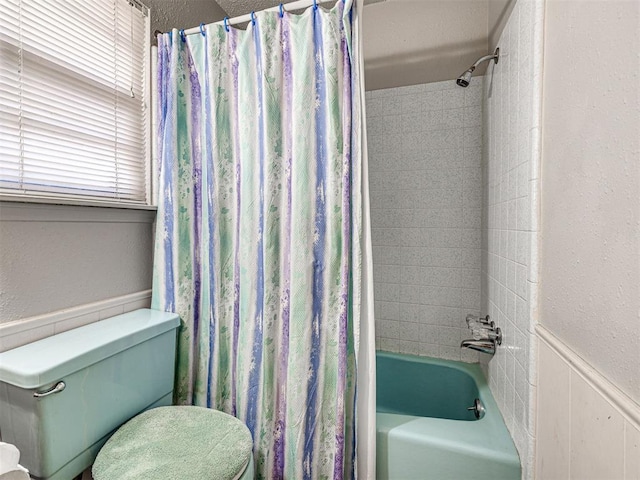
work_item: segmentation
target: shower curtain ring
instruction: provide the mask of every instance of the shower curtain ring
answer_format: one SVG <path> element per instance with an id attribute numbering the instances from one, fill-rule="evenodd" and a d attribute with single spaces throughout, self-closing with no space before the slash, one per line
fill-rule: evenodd
<path id="1" fill-rule="evenodd" d="M 229 28 L 228 21 L 229 17 L 225 17 L 224 20 L 224 27 L 227 33 L 228 31 L 229 33 Z"/>
<path id="2" fill-rule="evenodd" d="M 256 23 L 255 13 L 253 10 L 251 13 L 251 19 L 252 25 L 254 25 L 255 27 Z"/>
<path id="3" fill-rule="evenodd" d="M 179 31 L 182 42 L 186 42 L 186 36 L 184 30 L 185 29 L 182 29 Z"/>
<path id="4" fill-rule="evenodd" d="M 283 3 L 280 3 L 279 8 L 280 14 L 280 18 L 283 18 L 284 16 L 284 12 Z"/>
<path id="5" fill-rule="evenodd" d="M 200 26 L 200 32 L 204 38 L 206 36 L 204 28 L 204 23 L 201 23 Z"/>

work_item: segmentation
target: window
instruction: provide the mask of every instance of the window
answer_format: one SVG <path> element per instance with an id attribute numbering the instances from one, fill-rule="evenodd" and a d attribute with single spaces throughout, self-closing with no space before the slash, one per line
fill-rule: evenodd
<path id="1" fill-rule="evenodd" d="M 0 0 L 0 194 L 20 197 L 69 198 L 143 204 L 148 202 L 149 174 L 149 26 L 148 9 L 134 0 Z"/>

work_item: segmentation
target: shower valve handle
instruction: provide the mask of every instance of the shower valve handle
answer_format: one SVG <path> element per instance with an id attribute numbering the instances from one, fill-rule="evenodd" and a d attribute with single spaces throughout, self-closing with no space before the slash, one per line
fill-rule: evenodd
<path id="1" fill-rule="evenodd" d="M 482 328 L 495 329 L 495 323 L 491 320 L 489 314 L 485 317 L 481 317 L 471 314 L 466 316 L 466 321 L 469 328 L 477 327 Z"/>

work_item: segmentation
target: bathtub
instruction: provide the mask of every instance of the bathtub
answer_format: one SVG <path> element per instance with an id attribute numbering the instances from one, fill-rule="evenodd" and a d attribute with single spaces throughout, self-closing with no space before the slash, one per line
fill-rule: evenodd
<path id="1" fill-rule="evenodd" d="M 377 479 L 494 480 L 503 479 L 520 480 L 521 472 L 518 454 L 479 365 L 416 356 L 377 352 Z M 467 410 L 478 397 L 486 409 L 485 416 L 477 421 L 473 412 Z"/>

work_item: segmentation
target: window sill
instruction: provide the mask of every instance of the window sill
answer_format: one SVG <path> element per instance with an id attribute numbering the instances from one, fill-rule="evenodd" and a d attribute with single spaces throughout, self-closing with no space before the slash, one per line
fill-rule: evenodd
<path id="1" fill-rule="evenodd" d="M 64 199 L 40 197 L 34 197 L 26 198 L 8 195 L 0 195 L 0 222 L 50 222 L 103 223 L 151 223 L 155 221 L 157 207 L 151 205 L 131 204 L 111 202 L 89 201 L 73 199 Z"/>

